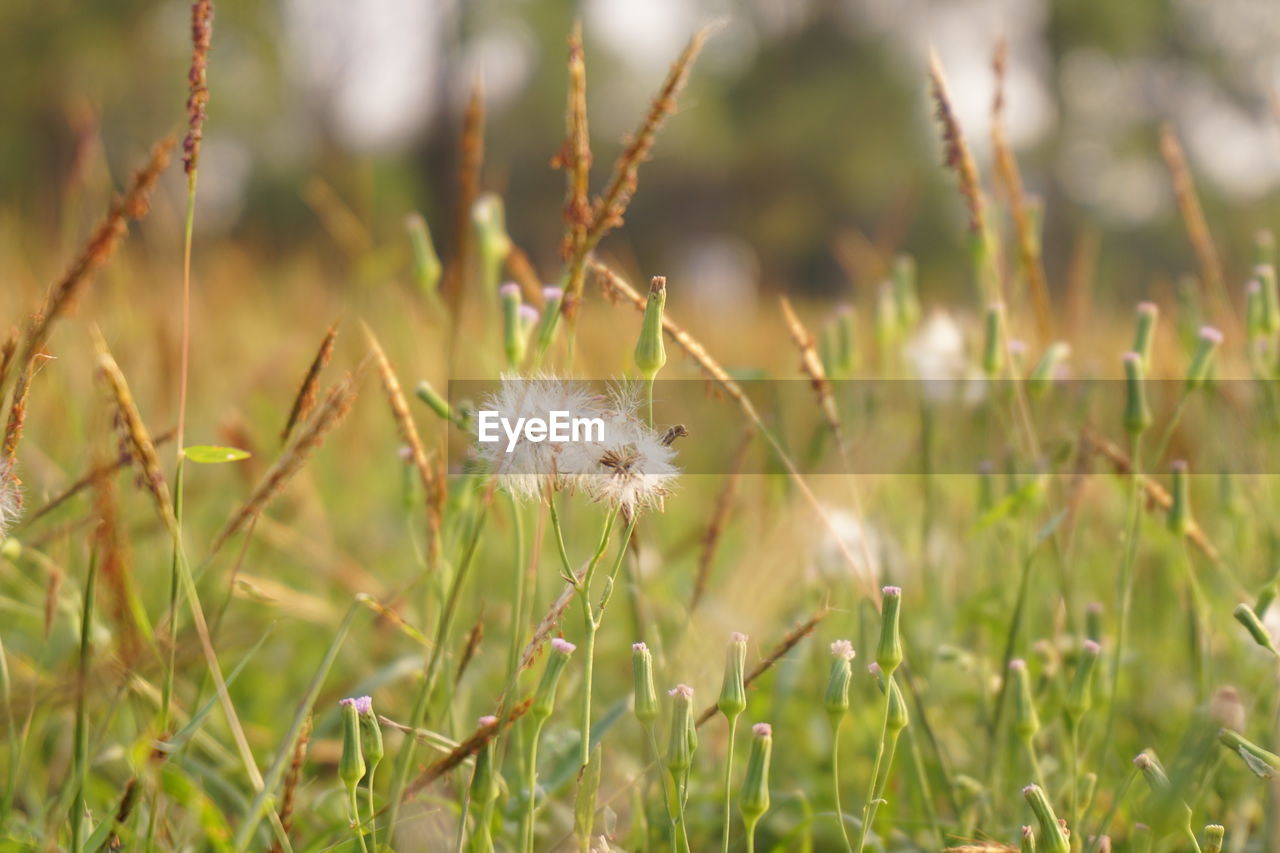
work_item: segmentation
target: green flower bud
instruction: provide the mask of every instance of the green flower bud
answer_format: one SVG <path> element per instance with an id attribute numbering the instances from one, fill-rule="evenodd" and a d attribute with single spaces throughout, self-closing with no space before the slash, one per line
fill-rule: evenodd
<path id="1" fill-rule="evenodd" d="M 1139 754 L 1134 760 L 1134 764 L 1141 773 L 1151 789 L 1158 792 L 1167 791 L 1171 785 L 1165 770 L 1153 752 L 1148 750 Z"/>
<path id="2" fill-rule="evenodd" d="M 654 724 L 659 712 L 653 674 L 652 655 L 644 642 L 637 642 L 632 645 L 632 663 L 634 683 L 634 713 L 641 723 L 647 726 Z"/>
<path id="3" fill-rule="evenodd" d="M 1256 278 L 1250 280 L 1245 286 L 1246 304 L 1246 328 L 1250 341 L 1254 341 L 1267 335 L 1270 321 L 1268 314 L 1269 310 L 1262 283 Z"/>
<path id="4" fill-rule="evenodd" d="M 489 298 L 497 284 L 502 266 L 510 250 L 511 244 L 505 225 L 505 213 L 503 203 L 500 197 L 494 194 L 486 194 L 477 199 L 472 209 L 472 223 L 476 238 L 479 256 L 481 280 L 485 285 Z"/>
<path id="5" fill-rule="evenodd" d="M 889 736 L 896 737 L 909 723 L 909 713 L 906 703 L 896 680 L 891 679 L 887 682 L 889 691 L 888 712 L 886 719 L 886 731 Z"/>
<path id="6" fill-rule="evenodd" d="M 753 738 L 739 803 L 740 811 L 748 825 L 753 825 L 768 809 L 770 804 L 769 773 L 772 745 L 772 731 L 769 723 L 758 723 L 753 726 Z"/>
<path id="7" fill-rule="evenodd" d="M 1039 731 L 1040 723 L 1025 660 L 1014 659 L 1009 662 L 1009 674 L 1013 682 L 1014 710 L 1013 729 L 1022 739 L 1030 739 Z"/>
<path id="8" fill-rule="evenodd" d="M 1050 853 L 1070 853 L 1069 838 L 1065 829 L 1059 821 L 1046 795 L 1039 786 L 1033 784 L 1023 788 L 1023 794 L 1036 817 L 1040 833 L 1041 849 Z"/>
<path id="9" fill-rule="evenodd" d="M 728 648 L 722 688 L 717 705 L 720 712 L 731 721 L 745 710 L 747 703 L 744 683 L 747 636 L 734 631 Z"/>
<path id="10" fill-rule="evenodd" d="M 1204 827 L 1204 838 L 1203 853 L 1221 853 L 1223 846 L 1225 834 L 1225 828 L 1221 825 L 1211 824 Z"/>
<path id="11" fill-rule="evenodd" d="M 1064 705 L 1065 713 L 1070 721 L 1077 723 L 1092 706 L 1092 694 L 1094 677 L 1102 648 L 1097 641 L 1090 639 L 1084 641 L 1076 667 L 1073 680 L 1068 690 Z"/>
<path id="12" fill-rule="evenodd" d="M 365 696 L 355 699 L 355 706 L 359 715 L 361 738 L 361 748 L 370 772 L 377 768 L 385 753 L 382 734 L 377 717 L 373 710 L 371 697 Z"/>
<path id="13" fill-rule="evenodd" d="M 443 268 L 432 242 L 428 226 L 424 218 L 419 213 L 412 213 L 406 218 L 405 225 L 409 236 L 413 259 L 413 272 L 415 280 L 423 293 L 431 297 L 436 295 L 438 285 L 442 275 Z"/>
<path id="14" fill-rule="evenodd" d="M 483 807 L 496 800 L 500 792 L 498 774 L 495 767 L 496 759 L 496 738 L 491 737 L 477 755 L 471 790 L 472 799 Z M 479 718 L 478 723 L 482 729 L 498 726 L 497 716 L 488 715 Z"/>
<path id="15" fill-rule="evenodd" d="M 882 589 L 883 600 L 881 617 L 882 621 L 876 660 L 887 677 L 891 677 L 903 660 L 904 656 L 900 635 L 900 619 L 901 589 L 896 586 L 887 586 Z"/>
<path id="16" fill-rule="evenodd" d="M 668 692 L 674 701 L 674 708 L 672 717 L 667 760 L 668 768 L 674 776 L 686 772 L 692 767 L 692 757 L 696 744 L 696 737 L 690 737 L 693 728 L 692 705 L 693 688 L 683 684 L 679 684 Z"/>
<path id="17" fill-rule="evenodd" d="M 536 692 L 530 714 L 534 719 L 543 720 L 550 716 L 554 707 L 558 682 L 569 659 L 576 646 L 562 638 L 554 638 L 551 642 L 551 651 Z"/>
<path id="18" fill-rule="evenodd" d="M 1058 366 L 1070 355 L 1070 346 L 1063 342 L 1055 342 L 1049 346 L 1031 372 L 1029 379 L 1029 391 L 1034 395 L 1041 395 L 1050 387 Z"/>
<path id="19" fill-rule="evenodd" d="M 353 791 L 365 774 L 366 767 L 361 748 L 359 716 L 355 698 L 347 698 L 340 701 L 342 729 L 343 733 L 342 750 L 338 766 L 338 776 L 349 791 Z"/>
<path id="20" fill-rule="evenodd" d="M 1150 368 L 1156 330 L 1159 314 L 1158 306 L 1154 303 L 1149 301 L 1139 303 L 1136 314 L 1136 325 L 1132 351 L 1139 355 L 1144 369 Z"/>
<path id="21" fill-rule="evenodd" d="M 915 260 L 912 256 L 903 254 L 895 258 L 891 273 L 896 311 L 899 325 L 905 330 L 909 330 L 915 326 L 919 320 L 921 311 L 917 293 L 917 273 Z"/>
<path id="22" fill-rule="evenodd" d="M 852 669 L 851 662 L 857 654 L 848 640 L 837 640 L 830 645 L 832 660 L 824 702 L 828 714 L 834 719 L 838 719 L 849 710 L 849 690 Z"/>
<path id="23" fill-rule="evenodd" d="M 1019 849 L 1021 853 L 1034 853 L 1035 849 L 1035 835 L 1032 826 L 1023 825 L 1021 829 Z"/>
<path id="24" fill-rule="evenodd" d="M 662 322 L 666 299 L 666 278 L 656 275 L 652 280 L 639 338 L 634 351 L 635 364 L 642 377 L 648 380 L 653 379 L 666 363 L 666 355 Z"/>
<path id="25" fill-rule="evenodd" d="M 437 416 L 446 421 L 455 421 L 455 416 L 449 403 L 427 380 L 422 380 L 418 385 L 415 393 Z"/>
<path id="26" fill-rule="evenodd" d="M 1272 776 L 1280 771 L 1280 757 L 1250 741 L 1231 729 L 1224 728 L 1219 731 L 1219 741 L 1226 747 L 1237 753 L 1255 772 L 1268 767 Z"/>
<path id="27" fill-rule="evenodd" d="M 1086 619 L 1086 636 L 1096 643 L 1100 643 L 1103 636 L 1103 620 L 1104 610 L 1103 605 L 1099 602 L 1091 602 L 1086 608 L 1085 621 Z"/>
<path id="28" fill-rule="evenodd" d="M 1182 460 L 1177 460 L 1171 465 L 1172 479 L 1172 500 L 1167 518 L 1168 529 L 1179 536 L 1185 536 L 1191 527 L 1192 517 L 1190 502 L 1188 468 L 1187 463 Z"/>
<path id="29" fill-rule="evenodd" d="M 545 352 L 553 341 L 561 314 L 564 300 L 564 289 L 556 286 L 543 287 L 544 306 L 538 327 L 537 336 L 537 352 L 540 354 Z"/>
<path id="30" fill-rule="evenodd" d="M 984 323 L 982 368 L 987 377 L 995 377 L 999 375 L 1004 365 L 1004 358 L 1002 328 L 1003 306 L 999 303 L 994 303 L 987 308 Z"/>
<path id="31" fill-rule="evenodd" d="M 1145 374 L 1142 357 L 1136 351 L 1124 354 L 1124 365 L 1126 384 L 1126 405 L 1123 417 L 1123 425 L 1127 432 L 1134 436 L 1139 435 L 1152 425 L 1152 417 L 1147 400 Z"/>
<path id="32" fill-rule="evenodd" d="M 1188 368 L 1186 386 L 1190 391 L 1203 385 L 1209 375 L 1212 365 L 1213 357 L 1223 340 L 1223 334 L 1213 326 L 1203 326 L 1200 331 L 1197 338 L 1197 345 Z"/>
<path id="33" fill-rule="evenodd" d="M 527 338 L 526 323 L 521 309 L 523 308 L 521 290 L 518 284 L 511 282 L 502 286 L 499 290 L 501 302 L 503 322 L 503 344 L 508 366 L 517 369 L 524 360 Z"/>
<path id="34" fill-rule="evenodd" d="M 1233 612 L 1233 616 L 1249 633 L 1258 645 L 1274 654 L 1280 655 L 1270 633 L 1252 608 L 1247 603 L 1240 603 Z"/>
<path id="35" fill-rule="evenodd" d="M 1280 571 L 1271 577 L 1259 590 L 1255 604 L 1254 609 L 1259 618 L 1264 617 L 1280 592 Z"/>

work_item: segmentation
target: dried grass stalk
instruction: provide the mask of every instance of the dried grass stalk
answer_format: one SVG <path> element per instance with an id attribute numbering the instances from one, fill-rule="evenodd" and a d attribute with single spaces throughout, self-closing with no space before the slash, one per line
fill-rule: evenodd
<path id="1" fill-rule="evenodd" d="M 127 233 L 129 220 L 141 220 L 149 210 L 151 193 L 160 173 L 166 168 L 175 142 L 171 135 L 153 145 L 147 164 L 135 174 L 125 194 L 113 202 L 106 215 L 66 274 L 54 287 L 47 299 L 43 309 L 27 332 L 18 364 L 27 365 L 44 346 L 54 323 L 66 314 L 83 288 L 111 257 Z"/>
<path id="2" fill-rule="evenodd" d="M 589 193 L 589 177 L 592 155 L 590 148 L 586 98 L 586 71 L 580 22 L 575 24 L 568 41 L 568 69 L 569 83 L 566 113 L 566 138 L 561 149 L 553 159 L 552 167 L 566 169 L 566 195 L 564 213 L 566 231 L 562 245 L 562 256 L 567 260 L 577 256 L 585 242 L 592 215 Z"/>
<path id="3" fill-rule="evenodd" d="M 714 503 L 711 518 L 702 538 L 698 565 L 690 605 L 690 611 L 696 610 L 705 594 L 717 551 L 734 505 L 742 467 L 756 429 L 748 425 L 744 430 L 724 481 Z"/>
<path id="4" fill-rule="evenodd" d="M 996 92 L 993 102 L 991 135 L 997 174 L 1005 187 L 1016 232 L 1020 263 L 1027 280 L 1032 299 L 1032 305 L 1041 342 L 1047 344 L 1053 337 L 1052 308 L 1036 230 L 1026 203 L 1025 193 L 1018 164 L 1007 139 L 1004 118 L 1006 69 L 1007 65 L 1007 41 L 1002 37 L 998 42 L 993 62 L 996 81 Z"/>
<path id="5" fill-rule="evenodd" d="M 356 381 L 360 371 L 354 375 L 349 374 L 331 387 L 312 418 L 302 426 L 293 440 L 263 476 L 244 504 L 231 515 L 211 546 L 210 557 L 216 554 L 227 541 L 264 510 L 267 505 L 278 495 L 305 464 L 314 450 L 322 443 L 327 433 L 348 414 L 357 392 Z"/>
<path id="6" fill-rule="evenodd" d="M 439 491 L 434 472 L 410 411 L 407 401 L 392 366 L 376 336 L 368 326 L 364 324 L 363 329 L 374 360 L 395 421 L 401 436 L 409 450 L 413 463 L 423 487 L 428 514 L 428 523 L 433 534 L 439 531 L 442 519 L 442 505 L 437 498 Z"/>
<path id="7" fill-rule="evenodd" d="M 448 754 L 431 765 L 406 788 L 404 797 L 408 799 L 463 763 L 481 749 L 503 729 L 508 727 L 526 713 L 532 705 L 532 698 L 527 698 L 518 704 L 505 714 L 501 720 L 479 727 L 464 741 Z"/>
<path id="8" fill-rule="evenodd" d="M 461 311 L 463 291 L 469 265 L 471 238 L 470 215 L 479 191 L 479 180 L 484 154 L 484 132 L 485 116 L 482 81 L 477 77 L 473 84 L 464 118 L 460 141 L 460 155 L 457 179 L 457 193 L 453 214 L 453 230 L 451 236 L 451 249 L 443 279 L 442 288 L 451 316 L 457 321 Z"/>
<path id="9" fill-rule="evenodd" d="M 331 359 L 334 349 L 339 322 L 335 321 L 328 329 L 297 393 L 285 426 L 281 433 L 281 443 L 286 444 L 296 425 L 307 418 L 314 408 L 320 375 Z"/>
<path id="10" fill-rule="evenodd" d="M 484 637 L 484 628 L 483 621 L 477 621 L 468 632 L 466 637 L 455 675 L 455 684 L 460 682 L 468 667 L 474 658 Z"/>
<path id="11" fill-rule="evenodd" d="M 970 232 L 979 236 L 985 234 L 987 229 L 985 199 L 977 166 L 954 111 L 946 80 L 937 55 L 931 51 L 929 58 L 929 75 L 931 96 L 934 102 L 936 118 L 941 125 L 946 166 L 955 172 L 968 210 Z"/>
<path id="12" fill-rule="evenodd" d="M 1166 123 L 1161 126 L 1160 151 L 1170 173 L 1175 198 L 1200 270 L 1201 278 L 1207 288 L 1221 318 L 1235 324 L 1235 319 L 1226 285 L 1222 262 L 1205 218 L 1181 144 L 1172 126 Z"/>
<path id="13" fill-rule="evenodd" d="M 314 717 L 309 715 L 305 721 L 294 748 L 290 765 L 285 777 L 279 814 L 281 828 L 286 838 L 292 831 L 296 795 L 314 721 Z M 277 839 L 271 848 L 272 853 L 282 853 L 281 843 Z"/>
<path id="14" fill-rule="evenodd" d="M 176 530 L 177 526 L 169 491 L 154 443 L 137 408 L 126 380 L 118 365 L 108 350 L 105 342 L 95 328 L 94 332 L 95 344 L 98 350 L 98 368 L 110 391 L 124 436 L 140 469 L 141 481 L 155 501 L 159 514 L 171 530 Z"/>
<path id="15" fill-rule="evenodd" d="M 793 341 L 801 353 L 801 369 L 810 379 L 811 386 L 817 395 L 824 416 L 835 437 L 838 446 L 843 449 L 844 445 L 838 409 L 830 382 L 827 377 L 813 337 L 803 324 L 795 312 L 789 300 L 784 295 L 780 300 L 785 321 Z"/>
<path id="16" fill-rule="evenodd" d="M 516 245 L 514 241 L 510 241 L 508 251 L 504 262 L 508 275 L 520 285 L 523 299 L 540 309 L 544 306 L 545 300 L 542 292 L 543 282 L 526 253 Z"/>

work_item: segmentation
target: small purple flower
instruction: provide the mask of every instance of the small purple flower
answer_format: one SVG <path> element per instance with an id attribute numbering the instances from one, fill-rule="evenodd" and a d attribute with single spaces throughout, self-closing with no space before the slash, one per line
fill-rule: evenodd
<path id="1" fill-rule="evenodd" d="M 772 734 L 772 728 L 770 724 L 766 722 L 761 722 L 753 725 L 753 731 L 756 736 L 761 737 L 770 737 Z"/>
<path id="2" fill-rule="evenodd" d="M 1218 345 L 1222 344 L 1224 337 L 1223 333 L 1215 327 L 1205 325 L 1199 331 L 1199 335 L 1200 339 L 1214 345 Z"/>
<path id="3" fill-rule="evenodd" d="M 497 717 L 493 715 L 486 715 L 480 717 L 478 721 L 479 727 L 486 728 L 496 725 L 498 721 Z"/>
<path id="4" fill-rule="evenodd" d="M 886 586 L 882 588 L 882 594 L 886 597 L 897 597 L 901 595 L 902 591 L 900 587 L 896 586 Z"/>
<path id="5" fill-rule="evenodd" d="M 508 282 L 499 287 L 499 293 L 502 298 L 514 298 L 519 299 L 521 295 L 521 288 L 516 282 Z"/>
<path id="6" fill-rule="evenodd" d="M 536 324 L 540 318 L 540 314 L 537 308 L 528 304 L 524 304 L 520 306 L 519 313 L 521 319 L 526 325 L 531 326 Z"/>
<path id="7" fill-rule="evenodd" d="M 348 697 L 340 700 L 338 704 L 341 706 L 356 706 L 356 699 L 352 697 Z"/>
<path id="8" fill-rule="evenodd" d="M 849 640 L 842 639 L 830 643 L 830 650 L 833 657 L 837 658 L 841 658 L 847 661 L 852 661 L 856 655 L 854 648 Z"/>
<path id="9" fill-rule="evenodd" d="M 632 646 L 633 651 L 640 652 L 647 651 L 647 645 L 643 642 L 634 642 Z"/>
<path id="10" fill-rule="evenodd" d="M 366 694 L 365 696 L 357 697 L 354 701 L 354 705 L 358 713 L 365 716 L 373 714 L 372 698 Z"/>
<path id="11" fill-rule="evenodd" d="M 562 638 L 558 637 L 551 640 L 551 644 L 553 651 L 559 652 L 566 655 L 570 654 L 576 649 L 576 645 Z"/>
<path id="12" fill-rule="evenodd" d="M 1100 644 L 1093 640 L 1089 639 L 1084 641 L 1083 648 L 1086 653 L 1093 655 L 1100 654 L 1101 650 Z"/>
<path id="13" fill-rule="evenodd" d="M 748 636 L 744 633 L 735 631 L 731 633 L 730 638 L 731 642 L 737 643 L 739 642 L 744 643 L 748 641 Z"/>
<path id="14" fill-rule="evenodd" d="M 678 698 L 691 699 L 695 690 L 690 686 L 682 683 L 677 685 L 668 691 L 669 696 Z"/>
<path id="15" fill-rule="evenodd" d="M 564 293 L 562 288 L 555 286 L 548 286 L 543 288 L 542 293 L 544 300 L 549 303 L 553 303 L 558 302 L 563 299 Z"/>

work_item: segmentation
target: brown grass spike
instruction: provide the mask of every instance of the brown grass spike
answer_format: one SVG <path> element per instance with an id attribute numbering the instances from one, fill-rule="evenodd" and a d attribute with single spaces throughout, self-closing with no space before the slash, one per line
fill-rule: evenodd
<path id="1" fill-rule="evenodd" d="M 470 255 L 471 233 L 470 216 L 479 191 L 479 182 L 484 153 L 484 132 L 485 116 L 482 81 L 477 77 L 473 85 L 464 118 L 460 141 L 460 155 L 451 239 L 451 252 L 446 264 L 442 289 L 451 315 L 456 323 L 460 314 Z"/>
<path id="2" fill-rule="evenodd" d="M 744 430 L 732 460 L 729 471 L 715 500 L 710 521 L 702 538 L 698 565 L 690 605 L 690 611 L 696 610 L 705 594 L 719 544 L 733 508 L 743 465 L 755 431 L 753 427 L 748 426 Z"/>
<path id="3" fill-rule="evenodd" d="M 281 433 L 281 443 L 286 444 L 297 424 L 307 418 L 315 406 L 317 389 L 320 375 L 331 359 L 335 344 L 339 322 L 335 321 L 328 329 L 297 393 L 285 426 Z"/>
<path id="4" fill-rule="evenodd" d="M 184 170 L 189 180 L 193 180 L 197 167 L 209 94 L 207 83 L 207 72 L 208 54 L 211 42 L 213 15 L 214 10 L 212 0 L 196 0 L 192 7 L 192 41 L 193 47 L 192 60 L 188 76 L 189 95 L 187 100 L 188 130 L 183 142 L 183 154 Z"/>
<path id="5" fill-rule="evenodd" d="M 801 368 L 805 374 L 809 376 L 811 386 L 818 396 L 823 415 L 832 431 L 838 445 L 843 449 L 844 445 L 838 409 L 830 382 L 827 377 L 812 334 L 807 330 L 795 312 L 789 300 L 784 295 L 780 300 L 785 321 L 793 341 L 801 353 Z"/>

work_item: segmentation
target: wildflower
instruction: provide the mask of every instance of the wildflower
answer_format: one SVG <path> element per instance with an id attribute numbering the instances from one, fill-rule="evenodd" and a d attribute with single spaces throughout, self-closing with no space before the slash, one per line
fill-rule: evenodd
<path id="1" fill-rule="evenodd" d="M 848 640 L 837 640 L 830 645 L 832 660 L 824 702 L 828 714 L 834 718 L 842 716 L 849 709 L 849 699 L 848 694 L 851 678 L 851 662 L 857 654 Z"/>
<path id="2" fill-rule="evenodd" d="M 1204 831 L 1205 839 L 1203 849 L 1203 853 L 1222 853 L 1225 831 L 1223 825 L 1211 824 L 1205 826 Z"/>
<path id="3" fill-rule="evenodd" d="M 1159 312 L 1158 306 L 1154 302 L 1144 301 L 1137 306 L 1137 318 L 1132 351 L 1138 354 L 1145 369 L 1149 369 L 1151 364 L 1151 358 Z"/>
<path id="4" fill-rule="evenodd" d="M 1126 385 L 1126 405 L 1123 417 L 1124 428 L 1133 436 L 1139 435 L 1152 425 L 1152 417 L 1148 404 L 1144 379 L 1145 371 L 1142 356 L 1136 352 L 1128 352 L 1123 357 Z"/>
<path id="5" fill-rule="evenodd" d="M 1025 787 L 1022 792 L 1038 821 L 1043 850 L 1049 853 L 1070 853 L 1070 844 L 1067 831 L 1059 821 L 1043 790 L 1037 785 L 1032 784 Z"/>
<path id="6" fill-rule="evenodd" d="M 1015 658 L 1009 662 L 1009 671 L 1013 681 L 1014 699 L 1014 730 L 1025 740 L 1032 738 L 1039 730 L 1040 724 L 1025 660 Z"/>
<path id="7" fill-rule="evenodd" d="M 887 586 L 882 589 L 883 600 L 881 617 L 882 623 L 876 661 L 885 674 L 886 678 L 891 678 L 894 672 L 903 660 L 903 651 L 901 643 L 899 624 L 900 620 L 901 588 L 894 586 Z"/>
<path id="8" fill-rule="evenodd" d="M 495 772 L 495 756 L 496 738 L 490 738 L 483 749 L 477 755 L 472 784 L 472 796 L 484 807 L 492 803 L 498 796 L 500 789 L 498 776 Z M 498 725 L 498 717 L 486 714 L 478 719 L 479 728 L 486 729 Z"/>
<path id="9" fill-rule="evenodd" d="M 1035 837 L 1033 827 L 1024 824 L 1021 828 L 1019 850 L 1023 853 L 1034 853 L 1035 849 Z"/>
<path id="10" fill-rule="evenodd" d="M 354 705 L 358 714 L 360 723 L 362 752 L 367 762 L 370 775 L 375 770 L 385 754 L 382 735 L 379 723 L 373 709 L 371 696 L 363 696 L 355 699 Z"/>
<path id="11" fill-rule="evenodd" d="M 558 637 L 551 641 L 551 653 L 548 658 L 543 674 L 538 686 L 530 713 L 536 719 L 545 719 L 550 716 L 554 705 L 558 682 L 570 656 L 576 648 L 574 644 Z"/>
<path id="12" fill-rule="evenodd" d="M 1100 643 L 1090 639 L 1085 641 L 1082 646 L 1082 652 L 1076 667 L 1074 678 L 1067 694 L 1064 707 L 1067 718 L 1076 724 L 1092 706 L 1092 688 L 1094 677 L 1101 651 Z"/>
<path id="13" fill-rule="evenodd" d="M 729 645 L 721 693 L 717 704 L 719 711 L 731 720 L 735 718 L 744 711 L 747 703 L 744 681 L 747 635 L 734 631 Z"/>
<path id="14" fill-rule="evenodd" d="M 626 389 L 620 389 L 613 397 L 611 410 L 606 413 L 603 441 L 578 448 L 575 468 L 577 479 L 588 496 L 598 502 L 617 508 L 627 517 L 643 509 L 656 508 L 661 510 L 680 471 L 673 463 L 675 452 L 664 434 L 653 429 L 637 417 L 635 397 Z"/>
<path id="15" fill-rule="evenodd" d="M 1188 369 L 1186 385 L 1190 391 L 1203 385 L 1210 372 L 1214 355 L 1224 340 L 1222 333 L 1216 328 L 1209 326 L 1205 326 L 1200 329 L 1197 339 L 1197 346 Z"/>
<path id="16" fill-rule="evenodd" d="M 359 720 L 359 711 L 356 698 L 343 698 L 340 703 L 343 731 L 342 750 L 338 768 L 338 775 L 353 798 L 356 786 L 367 770 L 362 753 Z"/>
<path id="17" fill-rule="evenodd" d="M 696 746 L 696 735 L 693 728 L 692 707 L 693 688 L 685 684 L 679 684 L 667 692 L 674 701 L 668 752 L 668 769 L 675 775 L 687 773 L 692 765 L 692 754 Z"/>
<path id="18" fill-rule="evenodd" d="M 769 773 L 772 745 L 772 729 L 769 723 L 756 723 L 753 727 L 753 739 L 741 795 L 739 808 L 747 825 L 748 833 L 752 832 L 759 819 L 768 809 L 770 804 Z"/>
<path id="19" fill-rule="evenodd" d="M 1273 654 L 1280 656 L 1280 652 L 1277 648 L 1271 635 L 1252 607 L 1245 603 L 1240 603 L 1233 612 L 1234 618 L 1246 629 L 1257 644 Z"/>
<path id="20" fill-rule="evenodd" d="M 406 218 L 405 227 L 408 232 L 412 251 L 414 277 L 423 293 L 431 297 L 435 296 L 442 275 L 443 267 L 432 242 L 428 226 L 424 218 L 419 213 L 412 213 Z"/>
<path id="21" fill-rule="evenodd" d="M 651 381 L 666 363 L 666 356 L 662 321 L 666 298 L 666 278 L 656 275 L 652 280 L 639 338 L 634 351 L 635 364 L 642 378 Z"/>
<path id="22" fill-rule="evenodd" d="M 632 645 L 632 658 L 634 685 L 634 711 L 636 716 L 644 726 L 651 726 L 658 716 L 657 698 L 653 678 L 652 655 L 644 642 L 637 642 Z"/>

